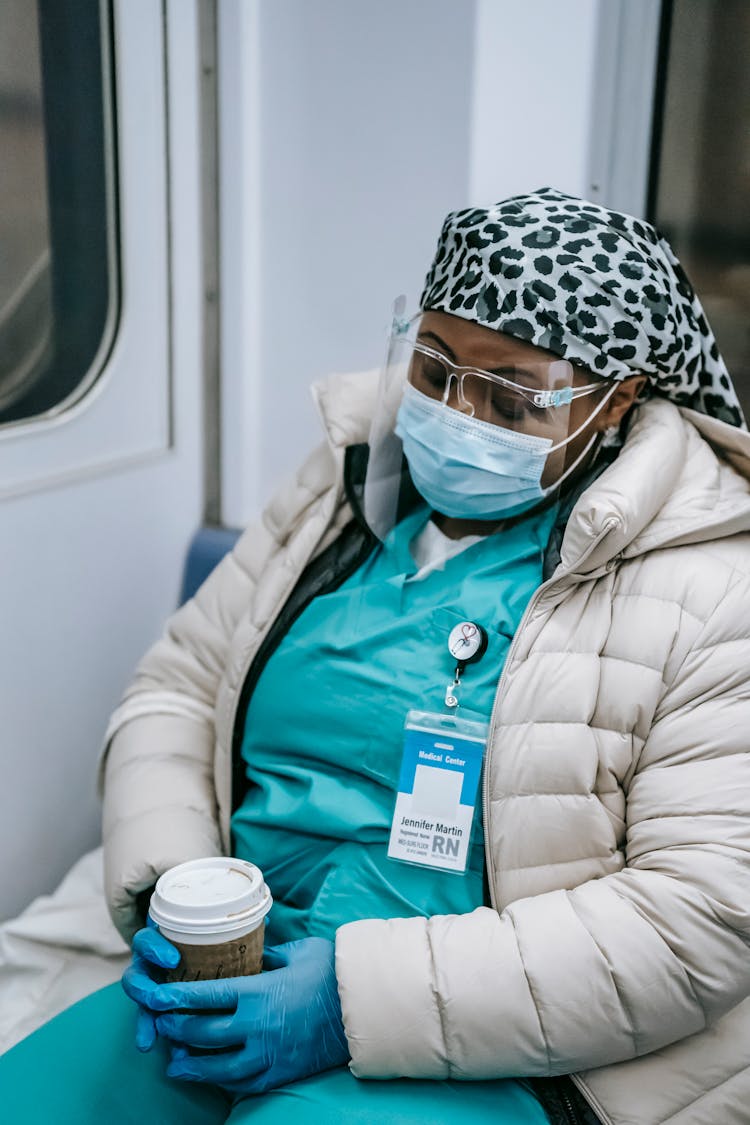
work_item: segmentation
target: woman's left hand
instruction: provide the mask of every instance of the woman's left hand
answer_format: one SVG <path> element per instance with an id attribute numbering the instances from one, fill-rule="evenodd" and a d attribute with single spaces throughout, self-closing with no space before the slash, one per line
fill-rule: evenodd
<path id="1" fill-rule="evenodd" d="M 266 950 L 264 966 L 272 970 L 253 976 L 158 985 L 149 998 L 150 1009 L 163 1012 L 155 1018 L 158 1032 L 175 1044 L 166 1074 L 175 1078 L 216 1084 L 235 1094 L 259 1093 L 345 1063 L 349 1058 L 335 976 L 333 943 L 320 938 L 307 938 Z M 226 1053 L 203 1054 L 218 1048 Z M 185 1008 L 195 1010 L 195 1014 L 183 1014 Z"/>
<path id="2" fill-rule="evenodd" d="M 143 1052 L 151 1050 L 156 1039 L 155 1015 L 149 1008 L 150 996 L 162 979 L 163 973 L 159 976 L 159 970 L 175 969 L 181 957 L 178 949 L 161 934 L 153 921 L 149 917 L 147 926 L 138 931 L 133 939 L 132 960 L 122 979 L 124 991 L 139 1006 L 136 1027 L 136 1047 Z"/>

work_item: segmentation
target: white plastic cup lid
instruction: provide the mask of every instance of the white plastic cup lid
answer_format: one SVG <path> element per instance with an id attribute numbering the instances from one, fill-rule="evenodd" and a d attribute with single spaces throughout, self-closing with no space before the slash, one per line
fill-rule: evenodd
<path id="1" fill-rule="evenodd" d="M 272 897 L 259 868 L 252 863 L 230 857 L 211 857 L 186 862 L 170 869 L 159 878 L 150 901 L 149 912 L 158 927 L 176 934 L 195 935 L 215 935 L 224 938 L 250 932 L 262 922 L 272 906 Z"/>

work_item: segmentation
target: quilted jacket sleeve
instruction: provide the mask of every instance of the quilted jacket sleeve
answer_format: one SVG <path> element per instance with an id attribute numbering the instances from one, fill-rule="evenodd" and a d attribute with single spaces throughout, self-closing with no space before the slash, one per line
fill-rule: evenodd
<path id="1" fill-rule="evenodd" d="M 702 1030 L 750 992 L 750 582 L 735 571 L 712 616 L 697 631 L 665 689 L 628 791 L 626 866 L 616 874 L 514 902 L 500 913 L 484 907 L 464 916 L 362 921 L 342 927 L 337 936 L 337 973 L 354 1074 L 360 1077 L 486 1078 L 567 1073 L 637 1057 Z"/>
<path id="2" fill-rule="evenodd" d="M 148 651 L 110 725 L 110 736 L 102 768 L 105 889 L 113 921 L 127 939 L 142 922 L 136 912 L 137 893 L 153 886 L 160 874 L 174 864 L 205 855 L 222 854 L 213 777 L 214 729 L 213 715 L 216 693 L 233 627 L 252 594 L 256 580 L 250 551 L 241 543 L 223 560 L 193 598 L 171 618 L 161 639 Z"/>
<path id="3" fill-rule="evenodd" d="M 179 862 L 223 852 L 214 780 L 215 725 L 214 718 L 218 688 L 225 669 L 231 641 L 241 617 L 248 616 L 259 631 L 295 576 L 295 570 L 311 553 L 326 521 L 313 515 L 335 478 L 335 467 L 328 447 L 320 446 L 295 477 L 283 487 L 265 513 L 261 524 L 247 531 L 192 598 L 171 617 L 160 640 L 148 651 L 110 724 L 100 774 L 104 800 L 103 819 L 105 890 L 111 916 L 126 940 L 142 923 L 137 910 L 137 894 L 151 887 L 162 872 Z"/>

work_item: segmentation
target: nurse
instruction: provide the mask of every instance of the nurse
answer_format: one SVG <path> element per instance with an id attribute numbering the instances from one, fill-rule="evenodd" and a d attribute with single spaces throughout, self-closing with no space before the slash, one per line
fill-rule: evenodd
<path id="1" fill-rule="evenodd" d="M 111 916 L 135 950 L 122 995 L 107 989 L 63 1014 L 0 1061 L 2 1088 L 17 1091 L 43 1050 L 54 1072 L 39 1105 L 65 1104 L 55 1121 L 128 1121 L 128 1107 L 150 1105 L 153 1120 L 254 1121 L 607 1122 L 741 1122 L 750 1075 L 740 1048 L 750 1032 L 750 789 L 744 733 L 750 720 L 750 444 L 739 403 L 700 305 L 669 246 L 644 222 L 550 189 L 447 216 L 415 317 L 397 301 L 386 367 L 378 383 L 363 375 L 330 381 L 316 390 L 329 439 L 184 608 L 145 658 L 111 725 L 105 772 L 105 855 Z M 176 863 L 210 854 L 235 854 L 259 864 L 274 895 L 265 974 L 255 978 L 164 984 L 160 971 L 176 963 L 177 951 L 143 919 L 157 876 Z M 137 1054 L 129 1039 L 129 1002 L 137 1004 Z"/>

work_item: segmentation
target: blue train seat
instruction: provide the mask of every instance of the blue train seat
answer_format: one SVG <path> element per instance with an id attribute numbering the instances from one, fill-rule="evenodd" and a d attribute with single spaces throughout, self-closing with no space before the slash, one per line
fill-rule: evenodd
<path id="1" fill-rule="evenodd" d="M 239 529 L 211 526 L 206 526 L 199 529 L 192 538 L 184 565 L 179 600 L 180 605 L 193 596 L 199 587 L 227 552 L 231 550 L 241 533 Z"/>

